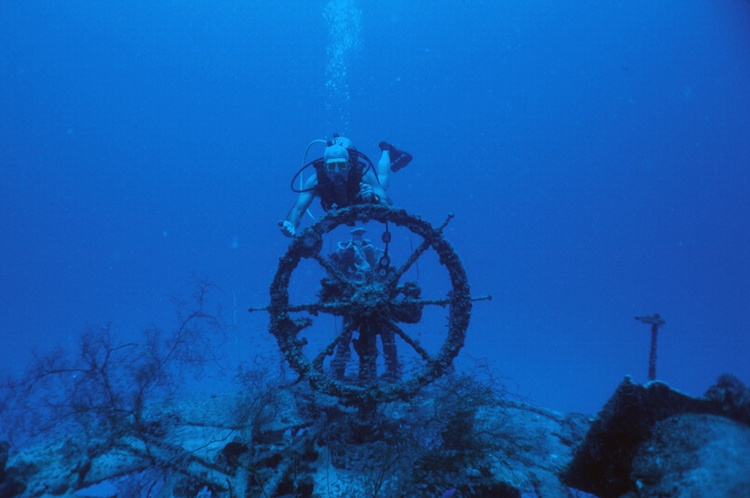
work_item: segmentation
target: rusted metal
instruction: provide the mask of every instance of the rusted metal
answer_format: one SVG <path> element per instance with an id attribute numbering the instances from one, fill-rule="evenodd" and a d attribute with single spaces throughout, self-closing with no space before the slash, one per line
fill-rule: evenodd
<path id="1" fill-rule="evenodd" d="M 279 347 L 292 367 L 318 391 L 340 398 L 346 404 L 365 406 L 411 397 L 420 389 L 443 374 L 463 347 L 472 305 L 468 280 L 460 259 L 441 232 L 452 216 L 438 228 L 405 210 L 377 205 L 358 205 L 328 212 L 325 217 L 303 231 L 293 240 L 284 256 L 280 258 L 278 268 L 270 289 L 270 332 L 276 337 Z M 341 225 L 369 221 L 392 223 L 422 237 L 424 241 L 403 265 L 378 278 L 365 281 L 351 279 L 331 265 L 320 253 L 323 246 L 323 236 Z M 406 379 L 379 381 L 373 372 L 374 360 L 366 353 L 374 347 L 376 334 L 383 338 L 399 336 L 414 349 L 425 364 L 420 370 Z M 435 251 L 449 275 L 451 288 L 446 299 L 421 299 L 415 282 L 400 284 L 399 280 L 424 252 L 430 249 Z M 448 335 L 437 354 L 431 356 L 401 329 L 396 322 L 415 323 L 421 319 L 421 309 L 429 305 L 447 306 L 448 320 Z M 311 314 L 326 313 L 344 317 L 345 330 L 335 341 L 313 358 L 307 358 L 302 349 L 307 342 L 298 334 L 313 323 L 311 318 L 291 318 L 289 313 L 305 311 Z M 326 272 L 327 297 L 312 303 L 292 306 L 289 302 L 289 288 L 291 276 L 301 261 L 306 259 L 316 260 Z M 323 363 L 346 333 L 358 329 L 360 336 L 353 344 L 360 357 L 360 382 L 350 382 L 324 371 Z"/>

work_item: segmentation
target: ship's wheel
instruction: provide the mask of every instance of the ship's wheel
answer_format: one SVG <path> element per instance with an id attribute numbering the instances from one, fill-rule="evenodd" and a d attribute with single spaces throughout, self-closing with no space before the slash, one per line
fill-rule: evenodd
<path id="1" fill-rule="evenodd" d="M 270 330 L 290 365 L 318 391 L 340 398 L 344 403 L 358 405 L 377 403 L 409 398 L 448 369 L 464 344 L 472 305 L 468 280 L 460 259 L 442 234 L 451 216 L 438 228 L 403 210 L 377 205 L 359 205 L 333 211 L 297 235 L 281 259 L 270 290 Z M 365 222 L 382 223 L 385 251 L 378 249 L 376 264 L 348 268 L 331 255 L 323 254 L 324 236 L 341 225 L 353 226 Z M 423 291 L 417 281 L 407 281 L 405 276 L 422 257 L 433 251 L 437 254 L 439 264 L 448 274 L 450 288 L 441 296 L 422 297 Z M 318 293 L 307 302 L 290 304 L 290 282 L 301 261 L 307 260 L 322 268 L 324 275 Z M 430 336 L 431 330 L 420 330 L 418 338 L 410 331 L 420 325 L 423 310 L 432 306 L 447 309 L 447 336 L 443 322 L 440 336 L 445 338 L 441 345 L 431 351 L 421 345 L 421 337 Z M 391 225 L 405 229 L 422 239 L 399 264 L 392 263 L 388 249 Z M 408 375 L 401 372 L 395 346 L 398 341 L 402 354 L 407 348 L 417 364 Z M 337 317 L 342 325 L 332 334 L 327 315 Z M 309 337 L 316 337 L 316 347 L 311 350 Z M 353 362 L 359 363 L 351 374 Z"/>

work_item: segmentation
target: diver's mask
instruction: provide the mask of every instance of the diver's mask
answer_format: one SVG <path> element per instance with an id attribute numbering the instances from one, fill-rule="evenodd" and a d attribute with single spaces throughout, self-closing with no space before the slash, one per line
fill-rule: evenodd
<path id="1" fill-rule="evenodd" d="M 330 162 L 325 162 L 325 169 L 326 173 L 333 175 L 341 173 L 347 173 L 351 168 L 351 164 L 347 161 L 334 161 Z"/>
<path id="2" fill-rule="evenodd" d="M 346 176 L 351 166 L 349 153 L 345 146 L 335 143 L 333 143 L 326 148 L 324 155 L 324 165 L 326 173 L 330 175 L 342 176 Z"/>

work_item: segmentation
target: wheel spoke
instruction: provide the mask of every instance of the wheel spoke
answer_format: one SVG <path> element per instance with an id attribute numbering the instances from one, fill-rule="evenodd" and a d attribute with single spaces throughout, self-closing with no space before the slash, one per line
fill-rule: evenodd
<path id="1" fill-rule="evenodd" d="M 388 321 L 388 322 L 384 324 L 388 327 L 408 344 L 428 363 L 432 362 L 432 358 L 428 352 L 415 340 L 403 331 L 399 326 L 392 322 Z"/>
<path id="2" fill-rule="evenodd" d="M 431 239 L 425 239 L 414 251 L 407 259 L 403 265 L 394 272 L 392 274 L 390 277 L 391 282 L 398 282 L 401 276 L 406 273 L 409 269 L 426 250 L 430 247 L 431 243 Z"/>
<path id="3" fill-rule="evenodd" d="M 347 277 L 345 273 L 343 272 L 332 263 L 331 260 L 316 253 L 313 257 L 326 271 L 328 275 L 337 282 L 341 283 L 348 287 L 352 286 L 351 280 Z"/>
<path id="4" fill-rule="evenodd" d="M 312 363 L 313 368 L 319 371 L 322 371 L 324 361 L 326 357 L 332 355 L 336 347 L 342 338 L 354 331 L 354 324 L 352 320 L 347 320 L 341 333 L 337 335 L 335 339 L 324 349 L 316 356 Z"/>
<path id="5" fill-rule="evenodd" d="M 431 305 L 435 305 L 443 307 L 451 303 L 451 298 L 435 299 L 409 298 L 405 298 L 397 302 L 398 306 L 405 305 L 403 306 L 415 305 L 422 306 Z"/>
<path id="6" fill-rule="evenodd" d="M 400 305 L 421 305 L 419 306 L 434 305 L 444 307 L 452 303 L 452 299 L 451 297 L 439 299 L 405 298 L 397 302 Z M 478 296 L 480 297 L 471 298 L 471 302 L 477 301 L 492 300 L 492 296 Z"/>
<path id="7" fill-rule="evenodd" d="M 349 301 L 335 301 L 333 302 L 320 302 L 316 303 L 287 306 L 285 309 L 286 312 L 297 312 L 306 311 L 316 316 L 320 312 L 338 316 L 343 315 L 349 308 L 351 304 Z"/>

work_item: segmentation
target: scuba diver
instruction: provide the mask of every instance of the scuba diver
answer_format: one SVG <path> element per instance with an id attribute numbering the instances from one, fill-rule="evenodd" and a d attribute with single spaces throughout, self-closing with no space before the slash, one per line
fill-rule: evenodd
<path id="1" fill-rule="evenodd" d="M 284 220 L 278 223 L 284 236 L 294 237 L 303 215 L 317 195 L 320 199 L 322 208 L 326 211 L 358 204 L 373 203 L 391 206 L 392 202 L 385 192 L 389 184 L 389 171 L 395 172 L 403 168 L 413 159 L 409 153 L 397 149 L 383 140 L 379 144 L 382 154 L 376 168 L 366 156 L 358 151 L 350 139 L 334 133 L 333 140 L 326 142 L 326 148 L 323 156 L 303 166 L 292 181 L 292 189 L 300 195 Z M 310 165 L 316 170 L 303 184 L 300 190 L 294 188 L 295 179 Z"/>

